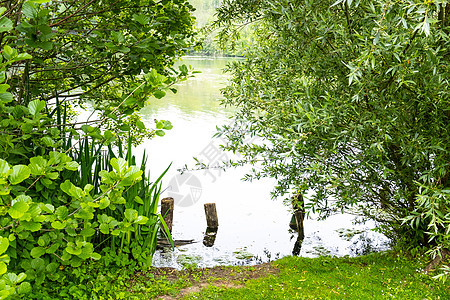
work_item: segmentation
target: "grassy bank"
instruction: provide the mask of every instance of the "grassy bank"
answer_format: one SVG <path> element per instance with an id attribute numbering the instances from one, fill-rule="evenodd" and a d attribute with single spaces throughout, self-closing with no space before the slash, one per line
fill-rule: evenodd
<path id="1" fill-rule="evenodd" d="M 432 274 L 425 275 L 422 271 L 428 262 L 422 257 L 412 257 L 390 252 L 384 252 L 353 258 L 341 258 L 323 257 L 317 258 L 287 257 L 271 263 L 248 267 L 220 267 L 205 269 L 190 269 L 179 271 L 168 268 L 153 268 L 147 272 L 142 272 L 136 269 L 101 266 L 99 262 L 74 271 L 67 270 L 67 286 L 43 286 L 43 292 L 40 296 L 36 295 L 39 299 L 212 299 L 393 299 L 450 299 L 450 282 L 437 281 L 431 278 Z"/>
<path id="2" fill-rule="evenodd" d="M 422 270 L 425 263 L 419 260 L 395 255 L 391 253 L 380 253 L 354 258 L 333 258 L 325 257 L 312 259 L 295 257 L 287 257 L 271 264 L 280 270 L 278 274 L 260 278 L 248 281 L 242 288 L 234 289 L 212 286 L 197 293 L 188 295 L 185 299 L 389 299 L 393 298 L 400 299 L 450 299 L 449 285 L 432 279 L 430 275 L 423 275 Z"/>

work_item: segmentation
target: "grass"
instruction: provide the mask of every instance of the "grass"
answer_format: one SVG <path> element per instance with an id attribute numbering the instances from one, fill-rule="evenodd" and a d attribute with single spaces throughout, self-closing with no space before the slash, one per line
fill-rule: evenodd
<path id="1" fill-rule="evenodd" d="M 136 267 L 118 267 L 114 265 L 105 266 L 100 261 L 86 265 L 81 269 L 71 271 L 67 270 L 67 286 L 51 286 L 43 287 L 51 297 L 38 297 L 37 299 L 197 299 L 237 299 L 241 300 L 252 299 L 450 299 L 450 281 L 444 282 L 432 279 L 433 274 L 426 274 L 422 272 L 427 263 L 424 256 L 411 257 L 390 251 L 351 258 L 322 257 L 316 258 L 286 257 L 271 263 L 247 267 L 237 266 L 224 266 L 206 269 L 190 268 L 179 271 L 169 268 L 153 268 L 145 272 Z"/>
<path id="2" fill-rule="evenodd" d="M 355 258 L 332 258 L 328 257 L 314 258 L 287 257 L 273 263 L 273 266 L 279 268 L 279 274 L 248 281 L 243 288 L 234 289 L 212 286 L 205 289 L 200 292 L 188 295 L 183 299 L 389 299 L 393 298 L 400 299 L 450 299 L 449 284 L 435 281 L 430 276 L 422 273 L 424 263 L 419 260 L 396 255 L 390 253 L 377 253 Z"/>
<path id="3" fill-rule="evenodd" d="M 450 282 L 437 281 L 431 278 L 432 274 L 424 274 L 422 271 L 427 263 L 423 257 L 416 258 L 408 257 L 390 252 L 382 252 L 354 258 L 343 258 L 323 257 L 317 258 L 287 257 L 265 265 L 250 267 L 222 267 L 210 269 L 196 269 L 181 271 L 177 271 L 169 269 L 153 269 L 149 274 L 136 274 L 132 280 L 140 282 L 142 290 L 136 285 L 130 287 L 130 299 L 139 294 L 138 299 L 393 299 L 450 299 Z"/>

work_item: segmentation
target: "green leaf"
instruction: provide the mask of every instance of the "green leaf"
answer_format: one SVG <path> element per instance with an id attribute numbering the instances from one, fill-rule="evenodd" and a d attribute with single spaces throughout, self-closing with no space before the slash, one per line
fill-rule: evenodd
<path id="1" fill-rule="evenodd" d="M 132 209 L 126 209 L 124 213 L 125 218 L 130 222 L 130 223 L 135 221 L 136 220 L 138 216 L 138 212 L 136 210 Z"/>
<path id="2" fill-rule="evenodd" d="M 57 271 L 58 265 L 57 263 L 51 263 L 46 266 L 46 271 L 50 273 L 53 273 Z"/>
<path id="3" fill-rule="evenodd" d="M 17 277 L 16 283 L 20 283 L 24 281 L 26 279 L 27 275 L 24 273 L 20 273 Z"/>
<path id="4" fill-rule="evenodd" d="M 144 203 L 142 199 L 138 196 L 135 196 L 134 201 L 139 204 L 143 205 Z"/>
<path id="5" fill-rule="evenodd" d="M 9 175 L 12 171 L 9 165 L 5 160 L 1 159 L 0 160 L 0 177 L 8 177 Z"/>
<path id="6" fill-rule="evenodd" d="M 30 158 L 30 164 L 28 165 L 30 169 L 32 175 L 37 176 L 43 175 L 45 174 L 45 170 L 47 166 L 47 160 L 40 156 L 38 156 Z"/>
<path id="7" fill-rule="evenodd" d="M 173 127 L 172 123 L 169 121 L 165 120 L 164 122 L 163 120 L 163 129 L 167 130 L 171 130 Z"/>
<path id="8" fill-rule="evenodd" d="M 22 9 L 23 14 L 28 18 L 32 19 L 37 17 L 38 16 L 38 12 L 35 6 L 32 2 L 33 1 L 28 1 L 23 4 Z"/>
<path id="9" fill-rule="evenodd" d="M 4 93 L 0 93 L 0 101 L 4 103 L 8 103 L 12 101 L 14 100 L 12 99 L 14 99 L 12 94 L 8 92 L 2 92 Z"/>
<path id="10" fill-rule="evenodd" d="M 60 185 L 62 191 L 73 197 L 78 199 L 82 198 L 85 194 L 85 193 L 81 188 L 77 187 L 74 185 L 68 180 L 65 181 L 65 182 Z"/>
<path id="11" fill-rule="evenodd" d="M 30 254 L 33 258 L 37 258 L 45 254 L 46 252 L 44 248 L 42 247 L 34 247 L 30 252 Z"/>
<path id="12" fill-rule="evenodd" d="M 90 257 L 91 259 L 98 260 L 101 258 L 101 255 L 97 253 L 92 253 Z"/>
<path id="13" fill-rule="evenodd" d="M 100 198 L 99 205 L 99 209 L 103 209 L 107 208 L 110 204 L 110 202 L 109 198 L 105 197 L 101 199 Z"/>
<path id="14" fill-rule="evenodd" d="M 13 58 L 13 57 L 16 53 L 16 51 L 14 49 L 7 45 L 5 45 L 3 49 L 3 55 L 5 58 L 5 59 L 9 60 Z"/>
<path id="15" fill-rule="evenodd" d="M 50 214 L 54 212 L 54 210 L 55 210 L 53 205 L 51 204 L 44 204 L 42 208 L 41 206 L 42 210 L 43 210 L 48 213 Z"/>
<path id="16" fill-rule="evenodd" d="M 29 207 L 28 203 L 27 203 L 23 201 L 18 201 L 17 203 L 16 201 L 8 211 L 8 213 L 13 219 L 17 219 L 20 218 L 28 211 Z"/>
<path id="17" fill-rule="evenodd" d="M 143 130 L 147 127 L 145 125 L 142 121 L 138 121 L 137 120 L 136 125 L 138 128 L 139 129 Z"/>
<path id="18" fill-rule="evenodd" d="M 77 171 L 79 167 L 79 164 L 75 161 L 69 161 L 71 162 L 67 162 L 64 166 L 67 170 L 73 171 Z"/>
<path id="19" fill-rule="evenodd" d="M 127 168 L 128 163 L 127 162 L 125 159 L 121 158 L 112 158 L 110 162 L 111 165 L 116 172 L 120 175 L 122 175 L 125 171 Z"/>
<path id="20" fill-rule="evenodd" d="M 64 249 L 70 254 L 75 255 L 80 255 L 82 253 L 82 249 L 76 246 L 74 243 L 70 242 L 66 245 L 68 246 Z"/>
<path id="21" fill-rule="evenodd" d="M 0 7 L 0 16 L 4 14 L 5 11 L 7 11 L 7 8 L 5 7 Z"/>
<path id="22" fill-rule="evenodd" d="M 31 115 L 34 116 L 35 116 L 40 113 L 40 111 L 44 109 L 46 105 L 45 101 L 41 100 L 33 100 L 28 104 L 28 108 Z"/>
<path id="23" fill-rule="evenodd" d="M 101 233 L 105 234 L 109 234 L 109 228 L 108 224 L 103 223 L 101 224 L 100 224 L 99 228 Z"/>
<path id="24" fill-rule="evenodd" d="M 21 53 L 19 54 L 18 54 L 16 58 L 13 60 L 17 61 L 31 59 L 33 58 L 30 54 L 26 53 Z"/>
<path id="25" fill-rule="evenodd" d="M 156 129 L 155 134 L 161 137 L 165 135 L 165 132 L 162 130 L 157 130 Z"/>
<path id="26" fill-rule="evenodd" d="M 1 237 L 0 235 L 0 254 L 2 254 L 8 249 L 9 245 L 9 239 L 4 237 Z"/>
<path id="27" fill-rule="evenodd" d="M 4 93 L 8 91 L 7 90 L 11 87 L 10 86 L 9 84 L 0 84 L 0 93 Z"/>
<path id="28" fill-rule="evenodd" d="M 56 229 L 60 230 L 64 229 L 66 225 L 65 222 L 63 223 L 59 221 L 53 221 L 51 224 L 52 227 Z"/>
<path id="29" fill-rule="evenodd" d="M 17 281 L 18 277 L 15 273 L 8 273 L 4 275 L 3 278 L 9 286 L 10 285 L 15 285 Z"/>
<path id="30" fill-rule="evenodd" d="M 31 261 L 31 267 L 38 272 L 39 272 L 43 271 L 45 267 L 45 263 L 43 259 L 41 258 L 36 258 Z"/>
<path id="31" fill-rule="evenodd" d="M 23 295 L 31 292 L 32 288 L 30 283 L 28 282 L 22 282 L 16 289 L 17 293 L 21 295 Z"/>
<path id="32" fill-rule="evenodd" d="M 13 29 L 14 27 L 12 26 L 14 26 L 13 22 L 9 19 L 5 17 L 1 17 L 0 22 L 0 33 L 3 32 L 9 31 Z M 3 7 L 2 8 L 3 10 Z"/>
<path id="33" fill-rule="evenodd" d="M 85 237 L 89 237 L 94 235 L 95 233 L 95 229 L 91 228 L 86 228 L 82 230 L 81 230 L 80 234 Z"/>
<path id="34" fill-rule="evenodd" d="M 133 17 L 133 19 L 142 25 L 147 25 L 151 19 L 149 16 L 142 14 L 136 15 L 138 14 L 134 14 Z"/>
<path id="35" fill-rule="evenodd" d="M 52 254 L 52 253 L 56 252 L 60 245 L 59 243 L 56 243 L 50 246 L 50 247 L 46 249 L 46 253 L 48 254 Z"/>
<path id="36" fill-rule="evenodd" d="M 46 137 L 41 138 L 42 143 L 47 147 L 51 148 L 55 147 L 55 141 L 51 138 L 48 136 L 44 136 Z"/>
<path id="37" fill-rule="evenodd" d="M 6 273 L 7 271 L 7 266 L 4 262 L 0 262 L 0 275 L 2 275 Z"/>
<path id="38" fill-rule="evenodd" d="M 31 231 L 31 232 L 35 232 L 41 230 L 42 226 L 42 224 L 38 222 L 32 222 L 22 221 L 21 224 L 25 229 Z"/>
<path id="39" fill-rule="evenodd" d="M 167 93 L 161 90 L 159 90 L 155 92 L 154 91 L 153 96 L 158 99 L 159 99 L 163 98 L 166 94 Z"/>
<path id="40" fill-rule="evenodd" d="M 25 165 L 16 165 L 12 167 L 12 172 L 9 176 L 9 180 L 12 185 L 16 185 L 27 179 L 31 175 L 31 171 L 29 167 Z"/>

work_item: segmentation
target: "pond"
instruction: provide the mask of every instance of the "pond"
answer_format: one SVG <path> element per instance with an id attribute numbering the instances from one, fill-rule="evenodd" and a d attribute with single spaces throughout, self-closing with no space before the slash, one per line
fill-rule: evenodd
<path id="1" fill-rule="evenodd" d="M 163 136 L 146 141 L 136 149 L 137 158 L 145 150 L 149 156 L 148 167 L 154 180 L 172 161 L 172 166 L 163 181 L 164 197 L 170 196 L 175 199 L 173 238 L 177 240 L 194 240 L 194 243 L 177 247 L 173 250 L 169 248 L 158 250 L 154 258 L 154 265 L 179 268 L 188 265 L 203 267 L 238 264 L 249 265 L 268 261 L 292 254 L 298 235 L 288 228 L 292 213 L 290 208 L 284 205 L 282 199 L 271 199 L 270 192 L 275 184 L 271 178 L 252 182 L 245 182 L 241 180 L 246 172 L 245 168 L 224 170 L 215 169 L 189 172 L 181 176 L 177 170 L 186 165 L 192 168 L 195 164 L 193 156 L 210 163 L 228 158 L 228 154 L 219 151 L 220 140 L 213 138 L 217 126 L 230 123 L 229 118 L 234 111 L 220 106 L 220 89 L 224 87 L 228 77 L 221 71 L 231 59 L 223 58 L 187 57 L 181 62 L 202 72 L 194 77 L 177 85 L 178 92 L 159 99 L 154 99 L 141 111 L 142 119 L 150 126 L 154 126 L 154 119 L 171 121 L 174 127 Z M 335 215 L 324 221 L 319 221 L 314 215 L 305 220 L 305 236 L 301 248 L 295 247 L 300 256 L 312 257 L 326 254 L 339 256 L 360 254 L 369 250 L 380 250 L 387 248 L 387 239 L 381 235 L 369 230 L 372 224 L 360 225 L 353 225 L 351 215 Z M 206 219 L 204 213 L 204 203 L 216 203 L 219 222 L 219 228 L 213 246 L 207 247 L 202 243 L 206 229 Z"/>

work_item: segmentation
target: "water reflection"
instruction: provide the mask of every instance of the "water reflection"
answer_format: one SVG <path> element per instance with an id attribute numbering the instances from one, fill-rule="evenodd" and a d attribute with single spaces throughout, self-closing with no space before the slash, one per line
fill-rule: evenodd
<path id="1" fill-rule="evenodd" d="M 146 142 L 135 150 L 138 158 L 145 149 L 149 156 L 148 164 L 151 171 L 151 177 L 155 178 L 173 161 L 172 167 L 163 181 L 165 192 L 162 197 L 177 195 L 189 195 L 193 186 L 198 197 L 191 197 L 189 203 L 176 198 L 173 219 L 173 239 L 178 240 L 195 240 L 193 244 L 178 246 L 174 250 L 166 248 L 155 253 L 154 266 L 169 266 L 182 268 L 180 261 L 187 262 L 191 257 L 199 267 L 219 265 L 253 264 L 272 260 L 276 258 L 292 254 L 311 257 L 323 254 L 338 255 L 353 255 L 351 248 L 355 240 L 344 240 L 336 230 L 340 228 L 354 228 L 351 216 L 333 216 L 325 221 L 318 221 L 314 215 L 304 221 L 304 237 L 298 236 L 289 231 L 289 222 L 293 213 L 292 209 L 284 205 L 282 199 L 272 200 L 269 195 L 274 185 L 274 180 L 268 179 L 252 182 L 240 181 L 247 169 L 196 171 L 190 172 L 191 184 L 184 184 L 177 170 L 185 165 L 194 166 L 193 156 L 198 156 L 213 144 L 218 146 L 221 142 L 212 138 L 218 125 L 229 124 L 229 118 L 234 110 L 220 107 L 220 88 L 224 87 L 227 77 L 221 70 L 229 60 L 225 59 L 206 59 L 192 58 L 183 60 L 202 72 L 195 77 L 179 84 L 177 94 L 158 99 L 150 99 L 150 104 L 141 111 L 142 119 L 150 126 L 154 126 L 154 119 L 166 119 L 171 121 L 174 126 L 162 139 L 158 137 Z M 215 202 L 220 220 L 220 230 L 214 234 L 208 233 L 204 212 L 204 203 Z M 381 240 L 374 232 L 369 232 L 366 237 L 377 241 Z M 363 233 L 369 226 L 357 225 Z M 379 249 L 384 246 L 380 242 L 373 247 Z M 169 193 L 176 183 L 176 193 Z"/>

